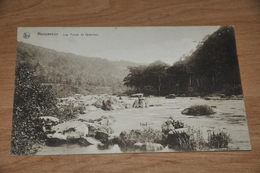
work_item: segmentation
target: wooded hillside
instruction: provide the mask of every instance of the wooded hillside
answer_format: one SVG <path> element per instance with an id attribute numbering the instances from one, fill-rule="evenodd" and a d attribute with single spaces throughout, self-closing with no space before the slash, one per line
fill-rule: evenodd
<path id="1" fill-rule="evenodd" d="M 18 68 L 21 64 L 29 64 L 34 72 L 34 74 L 42 84 L 47 85 L 52 85 L 55 90 L 59 96 L 67 96 L 71 94 L 79 93 L 84 94 L 100 94 L 105 93 L 109 94 L 116 93 L 114 94 L 122 93 L 125 89 L 123 85 L 123 79 L 128 73 L 127 66 L 136 66 L 136 64 L 131 62 L 125 61 L 111 61 L 101 58 L 97 58 L 85 57 L 69 53 L 59 52 L 54 50 L 41 47 L 21 42 L 17 42 L 17 64 Z"/>
<path id="2" fill-rule="evenodd" d="M 148 95 L 166 95 L 172 93 L 179 95 L 196 96 L 203 96 L 208 94 L 219 93 L 230 95 L 235 95 L 243 93 L 242 92 L 238 61 L 236 50 L 235 35 L 233 26 L 223 26 L 211 35 L 205 37 L 198 45 L 195 51 L 189 56 L 183 57 L 171 66 L 168 65 L 160 61 L 155 62 L 147 66 L 129 67 L 130 72 L 126 78 L 124 79 L 125 85 L 133 88 L 133 92 L 143 92 Z"/>

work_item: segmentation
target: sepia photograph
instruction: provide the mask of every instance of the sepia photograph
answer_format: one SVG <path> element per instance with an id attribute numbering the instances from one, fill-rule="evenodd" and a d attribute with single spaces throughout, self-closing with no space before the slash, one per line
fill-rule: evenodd
<path id="1" fill-rule="evenodd" d="M 247 121 L 236 46 L 235 31 L 233 26 L 163 26 L 159 27 L 18 27 L 17 32 L 17 47 L 11 145 L 10 154 L 14 156 L 23 155 L 54 155 L 87 154 L 142 153 L 171 152 L 236 151 L 251 150 Z"/>

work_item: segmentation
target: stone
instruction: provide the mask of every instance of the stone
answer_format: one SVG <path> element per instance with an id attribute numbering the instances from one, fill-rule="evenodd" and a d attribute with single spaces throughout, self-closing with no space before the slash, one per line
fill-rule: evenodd
<path id="1" fill-rule="evenodd" d="M 98 108 L 102 108 L 103 104 L 102 101 L 103 103 L 103 99 L 96 99 L 98 100 L 94 103 L 92 105 Z"/>
<path id="2" fill-rule="evenodd" d="M 205 100 L 221 100 L 221 97 L 217 97 L 219 96 L 215 97 L 205 97 Z"/>
<path id="3" fill-rule="evenodd" d="M 166 134 L 170 131 L 174 131 L 175 129 L 175 127 L 171 124 L 169 124 L 163 123 L 161 127 L 162 128 L 162 132 L 165 134 Z"/>
<path id="4" fill-rule="evenodd" d="M 48 134 L 47 137 L 50 138 L 56 138 L 64 140 L 65 139 L 77 139 L 86 137 L 88 134 L 88 128 L 83 122 L 77 121 L 67 121 L 69 122 L 62 123 L 52 127 L 51 130 L 54 133 L 52 134 Z"/>
<path id="5" fill-rule="evenodd" d="M 85 138 L 81 138 L 76 142 L 80 145 L 83 146 L 94 145 L 86 139 Z"/>
<path id="6" fill-rule="evenodd" d="M 193 105 L 195 106 L 191 106 L 190 108 L 185 108 L 181 113 L 185 115 L 191 115 L 198 116 L 211 115 L 217 113 L 222 113 L 222 111 L 216 108 L 216 106 L 200 105 Z"/>
<path id="7" fill-rule="evenodd" d="M 96 133 L 95 138 L 99 140 L 103 143 L 107 143 L 108 141 L 108 137 L 109 137 L 107 133 L 101 132 L 100 131 Z"/>
<path id="8" fill-rule="evenodd" d="M 143 108 L 148 107 L 148 100 L 147 99 L 142 97 L 143 98 L 137 98 L 139 99 L 134 101 L 136 102 L 134 102 L 132 107 L 135 108 Z"/>
<path id="9" fill-rule="evenodd" d="M 85 107 L 86 111 L 96 111 L 97 109 L 97 107 L 95 106 L 87 106 Z"/>
<path id="10" fill-rule="evenodd" d="M 181 113 L 182 114 L 188 115 L 188 114 L 190 110 L 189 108 L 185 108 Z"/>
<path id="11" fill-rule="evenodd" d="M 100 144 L 100 141 L 92 137 L 85 137 L 87 138 L 83 138 L 85 139 L 91 144 L 95 145 L 96 144 Z"/>
<path id="12" fill-rule="evenodd" d="M 138 142 L 134 144 L 134 150 L 136 151 L 137 150 L 146 151 L 146 145 L 144 143 Z"/>
<path id="13" fill-rule="evenodd" d="M 146 147 L 146 151 L 156 151 L 163 150 L 163 146 L 161 144 L 155 143 L 145 143 Z"/>
<path id="14" fill-rule="evenodd" d="M 110 127 L 105 125 L 101 125 L 97 122 L 92 123 L 84 122 L 88 128 L 89 130 L 89 131 L 88 135 L 93 137 L 95 136 L 97 132 L 101 132 L 105 133 L 110 134 L 114 133 L 114 130 Z"/>
<path id="15" fill-rule="evenodd" d="M 176 95 L 174 94 L 170 94 L 165 97 L 167 99 L 172 99 L 176 98 Z"/>
<path id="16" fill-rule="evenodd" d="M 158 151 L 163 150 L 164 147 L 160 144 L 156 143 L 146 142 L 148 143 L 142 143 L 138 142 L 134 144 L 134 150 L 149 151 Z"/>
<path id="17" fill-rule="evenodd" d="M 47 134 L 47 138 L 48 138 L 51 139 L 49 138 L 62 140 L 67 140 L 67 138 L 64 134 L 60 133 L 56 133 L 52 134 Z"/>
<path id="18" fill-rule="evenodd" d="M 115 98 L 111 97 L 108 98 L 103 100 L 102 103 L 102 107 L 100 107 L 104 110 L 110 110 L 108 111 L 113 110 L 121 110 L 126 108 L 120 103 L 120 101 Z"/>
<path id="19" fill-rule="evenodd" d="M 95 123 L 97 122 L 99 125 L 103 125 L 108 126 L 113 124 L 116 120 L 114 117 L 110 116 L 102 116 L 99 118 L 94 120 L 94 124 Z"/>

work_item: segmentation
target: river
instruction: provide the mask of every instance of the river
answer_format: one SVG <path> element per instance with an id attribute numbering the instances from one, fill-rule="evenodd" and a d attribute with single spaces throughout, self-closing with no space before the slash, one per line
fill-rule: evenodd
<path id="1" fill-rule="evenodd" d="M 227 132 L 232 139 L 230 146 L 239 150 L 250 150 L 250 140 L 249 136 L 244 103 L 244 100 L 205 100 L 198 98 L 182 97 L 178 97 L 175 99 L 166 99 L 162 97 L 155 97 L 153 98 L 149 98 L 149 105 L 162 105 L 160 106 L 145 108 L 132 108 L 123 110 L 109 111 L 104 111 L 100 109 L 83 114 L 78 118 L 86 118 L 95 119 L 103 116 L 113 116 L 117 121 L 111 126 L 115 132 L 111 135 L 118 135 L 123 131 L 128 131 L 134 129 L 142 129 L 140 123 L 146 124 L 152 128 L 160 130 L 162 125 L 170 116 L 175 120 L 181 121 L 186 125 L 196 128 L 201 128 L 204 137 L 207 138 L 207 130 L 218 131 L 218 130 Z M 76 144 L 65 144 L 60 146 L 43 146 L 38 150 L 37 155 L 49 155 L 72 154 L 91 154 L 114 153 L 123 153 L 117 145 L 105 150 L 101 150 L 95 145 L 85 146 L 83 147 Z M 213 115 L 207 116 L 192 116 L 182 115 L 181 112 L 184 109 L 197 104 L 205 104 L 211 106 L 216 106 L 220 111 Z M 131 98 L 123 97 L 123 101 L 129 103 L 133 103 L 135 99 Z M 173 152 L 175 151 L 166 147 L 161 152 Z"/>

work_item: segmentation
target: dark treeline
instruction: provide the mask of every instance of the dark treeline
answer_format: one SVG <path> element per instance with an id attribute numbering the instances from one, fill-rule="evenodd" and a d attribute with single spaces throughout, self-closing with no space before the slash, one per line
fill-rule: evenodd
<path id="1" fill-rule="evenodd" d="M 148 95 L 166 95 L 172 93 L 179 95 L 194 96 L 204 96 L 208 94 L 219 93 L 230 95 L 236 95 L 242 93 L 238 61 L 236 50 L 234 28 L 231 26 L 223 26 L 211 35 L 204 38 L 202 42 L 199 43 L 196 50 L 189 56 L 187 56 L 176 62 L 171 66 L 168 65 L 160 61 L 157 61 L 147 66 L 129 67 L 130 72 L 127 77 L 124 78 L 124 84 L 131 88 L 130 92 L 142 92 Z"/>

